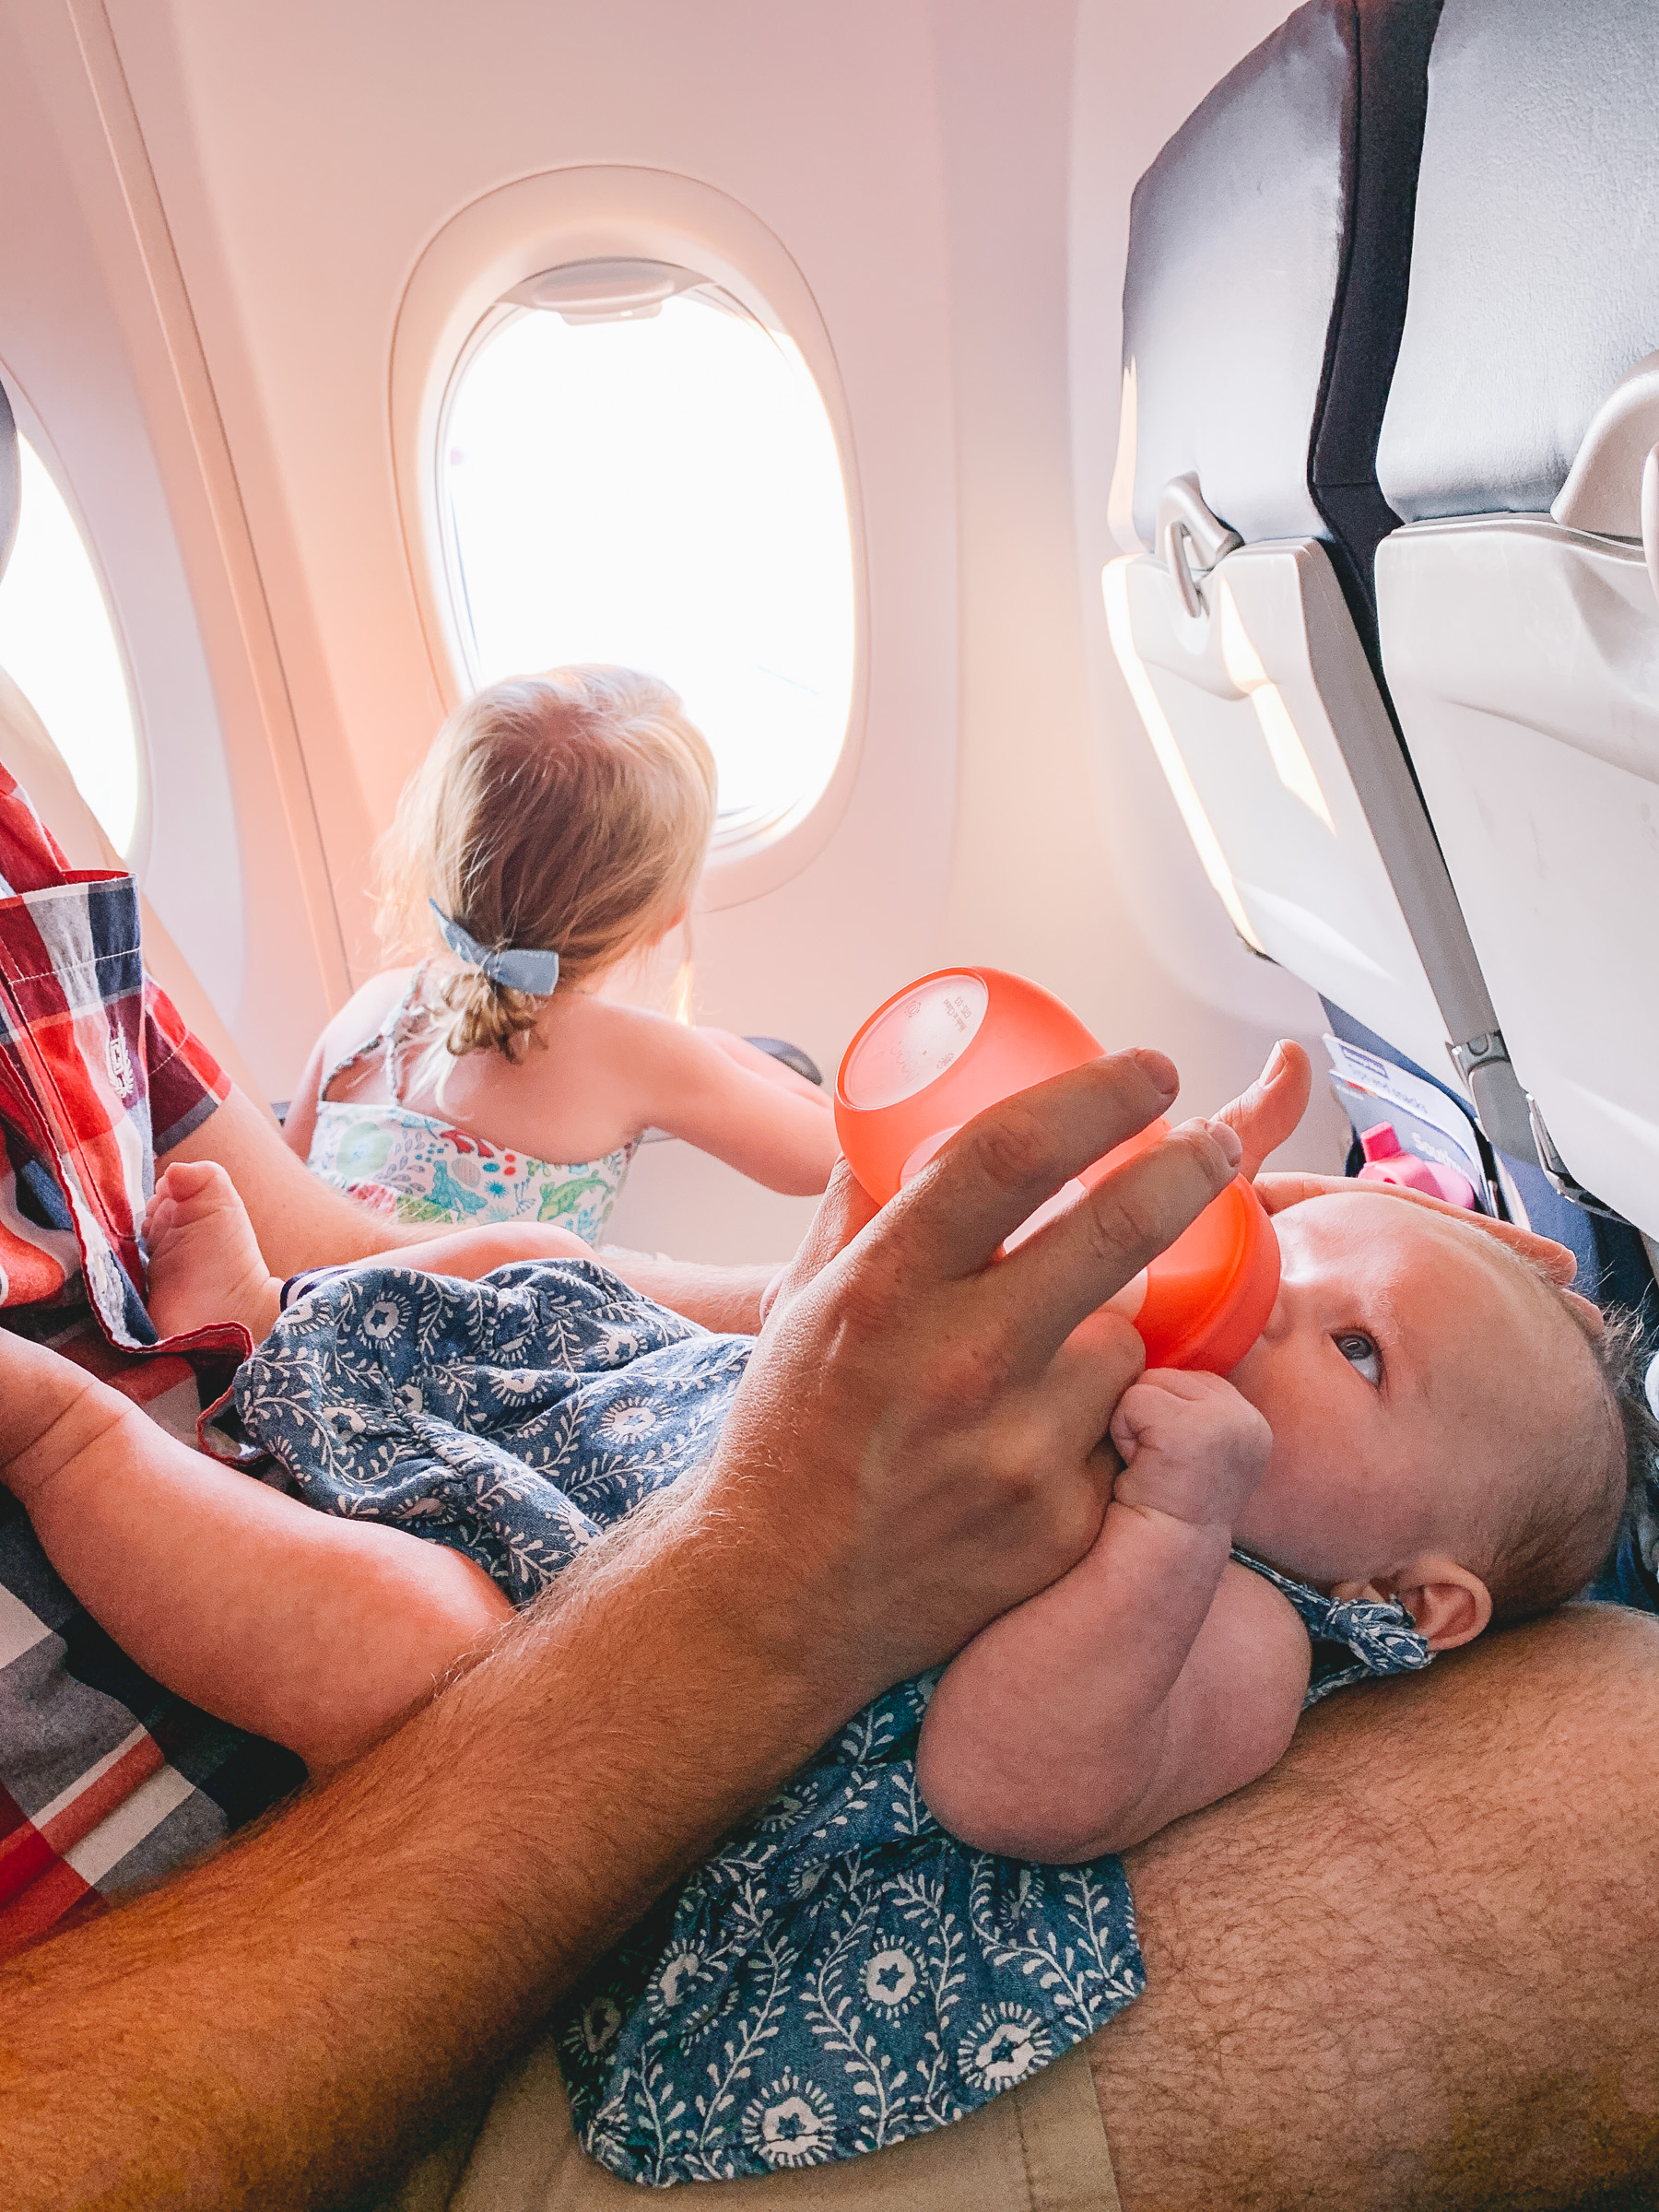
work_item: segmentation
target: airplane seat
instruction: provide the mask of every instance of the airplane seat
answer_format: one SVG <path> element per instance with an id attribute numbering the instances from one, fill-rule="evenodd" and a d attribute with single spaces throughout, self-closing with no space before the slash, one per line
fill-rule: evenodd
<path id="1" fill-rule="evenodd" d="M 1377 663 L 1371 579 L 1374 546 L 1396 522 L 1376 482 L 1374 450 L 1405 309 L 1416 173 L 1438 0 L 1309 0 L 1218 86 L 1166 146 L 1135 191 L 1125 284 L 1123 419 L 1112 513 L 1119 538 L 1151 549 L 1110 565 L 1104 580 L 1113 645 L 1202 858 L 1241 935 L 1474 1104 L 1491 1143 L 1527 1159 L 1532 1138 L 1492 1006 L 1393 719 Z"/>
<path id="2" fill-rule="evenodd" d="M 1561 8 L 1555 0 L 1446 0 L 1432 52 L 1406 317 L 1379 446 L 1378 480 L 1405 526 L 1382 541 L 1376 565 L 1381 653 L 1411 759 L 1534 1117 L 1538 1155 L 1558 1188 L 1659 1237 L 1659 1040 L 1651 975 L 1659 923 L 1659 157 L 1639 89 L 1659 77 L 1659 14 L 1649 0 L 1600 0 L 1594 8 Z"/>
<path id="3" fill-rule="evenodd" d="M 1510 1214 L 1571 1250 L 1579 1265 L 1574 1287 L 1600 1304 L 1620 1307 L 1639 1313 L 1651 1333 L 1659 1329 L 1659 1301 L 1650 1253 L 1641 1235 L 1632 1225 L 1602 1213 L 1593 1213 L 1559 1192 L 1538 1166 L 1503 1154 L 1496 1164 Z M 1450 1105 L 1455 1097 L 1431 1069 L 1421 1066 L 1330 1001 L 1324 1002 L 1332 1034 L 1359 1053 L 1371 1055 L 1409 1077 L 1433 1084 Z M 1356 1135 L 1347 1170 L 1355 1173 L 1364 1158 Z M 1388 1117 L 1381 1104 L 1371 1116 L 1374 1121 Z"/>
<path id="4" fill-rule="evenodd" d="M 75 782 L 74 777 L 32 704 L 9 675 L 0 667 L 0 762 L 23 788 L 74 869 L 125 871 L 126 866 Z M 147 966 L 172 999 L 182 1017 L 244 1094 L 264 1112 L 271 1113 L 262 1090 L 219 1015 L 146 896 L 139 890 L 141 930 Z M 15 419 L 4 389 L 0 384 L 0 578 L 15 544 L 20 512 L 20 486 Z"/>

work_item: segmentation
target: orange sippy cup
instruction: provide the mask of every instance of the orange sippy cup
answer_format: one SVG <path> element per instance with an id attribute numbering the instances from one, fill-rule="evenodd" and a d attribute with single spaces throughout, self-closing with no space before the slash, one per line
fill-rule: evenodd
<path id="1" fill-rule="evenodd" d="M 841 1149 L 869 1195 L 884 1203 L 914 1176 L 967 1120 L 1010 1094 L 1100 1056 L 1100 1045 L 1063 1003 L 1033 982 L 992 968 L 938 971 L 904 988 L 875 1011 L 850 1042 L 838 1074 L 834 1112 Z M 1249 1182 L 1237 1177 L 1163 1253 L 1108 1303 L 1133 1323 L 1146 1344 L 1147 1365 L 1230 1372 L 1260 1335 L 1277 1295 L 1280 1253 L 1270 1222 Z M 1084 1171 L 1006 1241 L 1010 1251 L 1106 1174 L 1168 1134 L 1161 1118 Z"/>

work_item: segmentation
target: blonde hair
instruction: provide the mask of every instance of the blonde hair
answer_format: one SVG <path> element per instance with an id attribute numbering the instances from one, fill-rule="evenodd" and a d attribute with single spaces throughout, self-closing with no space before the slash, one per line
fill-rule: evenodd
<path id="1" fill-rule="evenodd" d="M 379 933 L 391 957 L 420 957 L 442 943 L 428 900 L 488 950 L 551 949 L 559 954 L 558 991 L 580 987 L 659 938 L 686 908 L 701 871 L 714 821 L 716 768 L 706 740 L 685 715 L 679 697 L 656 678 L 625 668 L 586 665 L 488 686 L 449 717 L 404 793 L 378 852 Z M 511 1060 L 522 1057 L 547 1000 L 495 982 L 475 966 L 443 977 L 428 1014 L 432 1043 L 455 1056 L 494 1049 Z"/>

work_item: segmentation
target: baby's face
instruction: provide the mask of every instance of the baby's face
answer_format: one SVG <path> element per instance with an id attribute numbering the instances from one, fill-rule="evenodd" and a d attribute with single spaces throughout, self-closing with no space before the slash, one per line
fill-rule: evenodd
<path id="1" fill-rule="evenodd" d="M 1476 1228 L 1382 1194 L 1354 1193 L 1308 1201 L 1276 1217 L 1283 1261 L 1280 1294 L 1263 1336 L 1229 1379 L 1267 1419 L 1275 1439 L 1268 1470 L 1235 1532 L 1241 1546 L 1312 1584 L 1376 1580 L 1432 1551 L 1471 1563 L 1493 1521 L 1493 1501 L 1524 1467 L 1541 1428 L 1583 1384 L 1583 1348 L 1546 1295 L 1500 1247 Z"/>

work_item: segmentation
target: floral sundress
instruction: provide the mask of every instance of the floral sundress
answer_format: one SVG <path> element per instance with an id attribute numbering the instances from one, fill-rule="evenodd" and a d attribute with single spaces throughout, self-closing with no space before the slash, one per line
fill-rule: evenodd
<path id="1" fill-rule="evenodd" d="M 380 1031 L 324 1072 L 307 1165 L 319 1178 L 378 1212 L 412 1225 L 465 1226 L 530 1220 L 567 1229 L 594 1246 L 600 1242 L 636 1147 L 629 1144 L 586 1163 L 551 1163 L 500 1146 L 401 1104 L 400 1068 L 422 1010 L 428 969 L 423 966 Z M 335 1077 L 378 1053 L 393 1102 L 359 1103 L 325 1097 Z"/>

